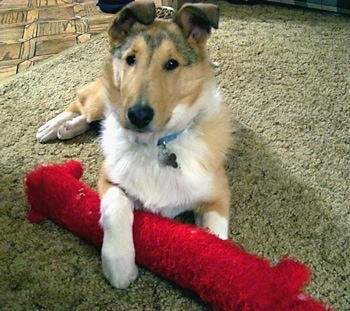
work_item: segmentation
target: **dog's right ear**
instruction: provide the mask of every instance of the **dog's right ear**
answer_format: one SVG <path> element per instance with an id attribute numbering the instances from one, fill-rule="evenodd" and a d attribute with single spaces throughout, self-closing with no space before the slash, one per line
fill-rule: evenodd
<path id="1" fill-rule="evenodd" d="M 174 16 L 173 21 L 179 25 L 183 31 L 186 37 L 193 40 L 200 45 L 204 45 L 208 38 L 211 32 L 212 27 L 213 28 L 217 29 L 219 25 L 219 14 L 220 16 L 219 8 L 217 5 L 206 3 L 185 3 Z"/>
<path id="2" fill-rule="evenodd" d="M 148 25 L 152 23 L 156 17 L 156 10 L 154 2 L 134 1 L 129 4 L 117 13 L 113 21 L 109 27 L 108 32 L 109 36 L 112 41 L 118 41 L 124 38 L 134 23 L 138 22 L 142 24 Z"/>

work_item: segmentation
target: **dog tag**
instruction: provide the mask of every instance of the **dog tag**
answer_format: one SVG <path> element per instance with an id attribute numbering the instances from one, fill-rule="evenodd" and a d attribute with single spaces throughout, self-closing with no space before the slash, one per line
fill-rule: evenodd
<path id="1" fill-rule="evenodd" d="M 163 144 L 159 146 L 158 157 L 158 161 L 161 167 L 163 167 L 170 166 L 174 168 L 178 168 L 177 157 L 175 153 L 171 153 L 166 146 L 165 142 L 164 144 Z"/>

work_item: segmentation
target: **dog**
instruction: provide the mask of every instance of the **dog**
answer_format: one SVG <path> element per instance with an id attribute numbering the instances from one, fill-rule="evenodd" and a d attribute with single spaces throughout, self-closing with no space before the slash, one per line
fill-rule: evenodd
<path id="1" fill-rule="evenodd" d="M 219 28 L 219 8 L 212 4 L 184 4 L 170 21 L 155 19 L 155 4 L 146 2 L 132 2 L 117 13 L 108 30 L 111 52 L 101 78 L 79 91 L 76 100 L 62 113 L 38 130 L 37 138 L 43 142 L 56 137 L 67 139 L 85 131 L 91 121 L 104 118 L 101 139 L 101 143 L 104 159 L 98 184 L 98 189 L 101 199 L 101 223 L 104 233 L 101 255 L 103 274 L 115 288 L 127 288 L 137 277 L 138 269 L 136 264 L 132 230 L 134 209 L 142 209 L 172 218 L 185 211 L 194 211 L 196 225 L 207 229 L 222 239 L 228 239 L 229 225 L 230 191 L 225 169 L 225 160 L 231 143 L 231 112 L 222 99 L 214 78 L 212 66 L 206 51 L 206 43 L 213 28 Z"/>

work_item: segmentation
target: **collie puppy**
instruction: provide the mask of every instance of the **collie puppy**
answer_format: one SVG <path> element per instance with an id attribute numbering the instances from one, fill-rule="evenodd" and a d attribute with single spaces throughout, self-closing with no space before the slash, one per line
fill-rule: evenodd
<path id="1" fill-rule="evenodd" d="M 213 76 L 213 69 L 206 50 L 206 43 L 212 28 L 219 28 L 219 8 L 212 4 L 185 4 L 170 21 L 157 19 L 154 3 L 136 1 L 125 7 L 115 16 L 108 31 L 111 50 L 102 78 L 80 91 L 77 100 L 64 112 L 39 131 L 38 139 L 43 141 L 52 138 L 52 132 L 61 127 L 60 135 L 64 138 L 85 131 L 90 120 L 100 116 L 104 106 L 104 117 L 101 141 L 104 159 L 98 186 L 101 202 L 101 223 L 104 233 L 102 252 L 102 269 L 105 276 L 114 287 L 125 288 L 137 277 L 138 270 L 136 265 L 132 230 L 134 209 L 142 209 L 171 218 L 187 210 L 194 211 L 196 224 L 207 229 L 222 239 L 228 239 L 230 192 L 224 164 L 229 147 L 231 134 L 230 111 L 223 101 Z"/>

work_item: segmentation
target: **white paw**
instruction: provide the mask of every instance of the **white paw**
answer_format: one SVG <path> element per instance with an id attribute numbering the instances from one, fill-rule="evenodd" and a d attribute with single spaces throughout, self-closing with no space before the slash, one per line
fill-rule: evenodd
<path id="1" fill-rule="evenodd" d="M 47 122 L 39 128 L 36 134 L 36 138 L 39 142 L 44 143 L 57 138 L 57 133 L 59 128 L 67 121 L 79 116 L 79 114 L 65 111 L 58 115 L 54 118 Z"/>
<path id="2" fill-rule="evenodd" d="M 73 138 L 85 132 L 89 129 L 89 124 L 85 121 L 85 117 L 81 115 L 80 115 L 71 120 L 67 121 L 60 126 L 57 131 L 57 137 L 61 140 L 65 140 Z"/>
<path id="3" fill-rule="evenodd" d="M 44 143 L 51 140 L 56 139 L 58 126 L 52 122 L 51 121 L 53 120 L 50 120 L 50 121 L 41 126 L 38 130 L 36 134 L 36 138 L 40 143 Z"/>
<path id="4" fill-rule="evenodd" d="M 124 289 L 128 287 L 137 277 L 138 273 L 138 268 L 135 262 L 134 256 L 117 257 L 111 256 L 102 251 L 102 267 L 103 273 L 106 278 L 111 284 L 113 286 L 120 289 Z"/>
<path id="5" fill-rule="evenodd" d="M 113 186 L 105 193 L 101 200 L 101 223 L 104 233 L 101 253 L 102 267 L 103 273 L 112 286 L 122 289 L 127 288 L 131 282 L 137 279 L 138 269 L 135 263 L 135 250 L 133 240 L 133 233 L 132 229 L 133 221 L 133 205 L 131 201 L 122 190 L 115 186 Z"/>
<path id="6" fill-rule="evenodd" d="M 229 239 L 228 238 L 229 222 L 227 218 L 220 215 L 216 212 L 212 211 L 210 211 L 196 218 L 196 224 L 203 228 L 208 230 L 219 238 L 223 240 Z"/>

